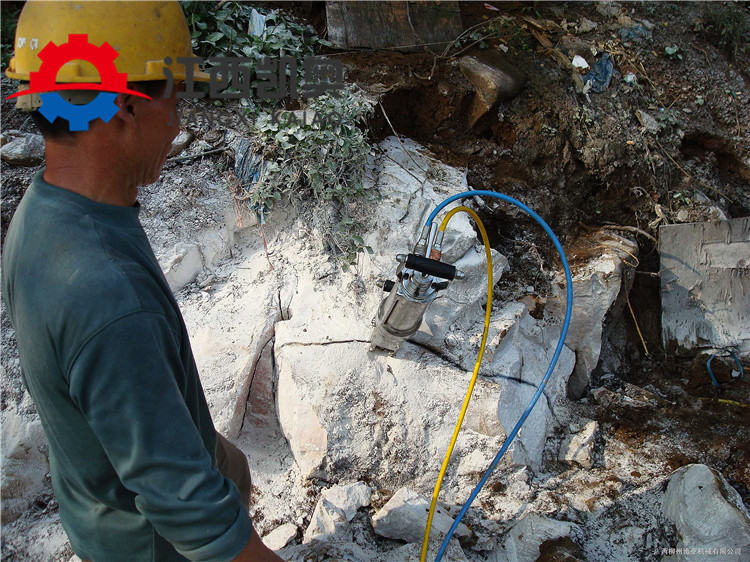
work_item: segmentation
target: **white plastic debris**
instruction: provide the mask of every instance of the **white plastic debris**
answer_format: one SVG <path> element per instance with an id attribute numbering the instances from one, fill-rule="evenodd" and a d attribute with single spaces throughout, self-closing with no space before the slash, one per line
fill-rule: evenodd
<path id="1" fill-rule="evenodd" d="M 589 65 L 585 59 L 581 56 L 577 55 L 573 57 L 572 63 L 575 68 L 584 69 L 588 69 Z"/>

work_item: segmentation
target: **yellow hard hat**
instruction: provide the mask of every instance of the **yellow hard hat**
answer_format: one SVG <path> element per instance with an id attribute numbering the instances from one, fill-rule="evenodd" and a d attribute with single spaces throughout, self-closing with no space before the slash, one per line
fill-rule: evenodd
<path id="1" fill-rule="evenodd" d="M 128 82 L 167 79 L 163 68 L 169 68 L 175 80 L 185 80 L 186 66 L 177 62 L 177 57 L 192 57 L 191 39 L 186 19 L 177 1 L 48 1 L 28 0 L 24 6 L 17 23 L 14 56 L 10 61 L 6 73 L 8 77 L 28 83 L 31 72 L 39 71 L 42 61 L 37 54 L 51 42 L 58 46 L 69 42 L 69 34 L 87 34 L 89 44 L 100 46 L 106 41 L 118 54 L 114 63 L 119 73 L 126 73 Z M 101 79 L 95 65 L 84 60 L 71 60 L 62 65 L 56 76 L 57 83 L 74 83 L 97 82 Z M 193 78 L 198 81 L 209 81 L 210 75 L 194 68 Z M 165 64 L 167 58 L 172 60 L 171 67 Z"/>

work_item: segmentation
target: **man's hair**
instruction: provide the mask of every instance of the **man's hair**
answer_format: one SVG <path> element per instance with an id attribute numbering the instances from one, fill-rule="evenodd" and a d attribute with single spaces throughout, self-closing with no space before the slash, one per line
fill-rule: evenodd
<path id="1" fill-rule="evenodd" d="M 31 118 L 45 139 L 68 140 L 73 140 L 79 131 L 70 131 L 68 121 L 61 117 L 56 118 L 54 122 L 50 123 L 37 109 L 31 113 Z M 153 80 L 138 82 L 128 83 L 128 88 L 144 93 L 152 98 L 156 98 L 163 95 L 166 85 L 166 80 Z"/>

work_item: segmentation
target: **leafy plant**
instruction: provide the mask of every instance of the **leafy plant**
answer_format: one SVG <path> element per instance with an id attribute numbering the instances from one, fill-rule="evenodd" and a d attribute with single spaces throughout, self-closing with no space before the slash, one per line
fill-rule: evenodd
<path id="1" fill-rule="evenodd" d="M 191 34 L 193 50 L 200 57 L 224 56 L 245 57 L 256 59 L 263 56 L 294 56 L 297 60 L 300 73 L 304 58 L 312 55 L 322 46 L 330 46 L 329 42 L 319 38 L 311 29 L 296 22 L 291 18 L 275 10 L 264 15 L 266 25 L 260 34 L 252 34 L 250 29 L 253 7 L 243 2 L 227 2 L 221 3 L 191 0 L 182 2 Z"/>
<path id="2" fill-rule="evenodd" d="M 254 208 L 268 208 L 284 196 L 333 202 L 345 214 L 331 234 L 333 244 L 350 264 L 359 252 L 366 249 L 360 236 L 362 225 L 347 215 L 350 202 L 369 194 L 363 183 L 365 168 L 371 149 L 362 127 L 373 110 L 373 102 L 355 87 L 349 86 L 341 90 L 310 99 L 303 110 L 270 113 L 262 110 L 254 120 L 252 136 L 256 151 L 262 155 L 263 162 L 257 182 L 252 186 L 246 186 L 249 192 L 248 203 Z"/>
<path id="3" fill-rule="evenodd" d="M 717 3 L 713 3 L 706 9 L 705 16 L 708 30 L 710 35 L 717 39 L 718 45 L 727 49 L 735 58 L 739 52 L 744 52 L 750 39 L 750 15 L 747 10 L 740 5 Z"/>

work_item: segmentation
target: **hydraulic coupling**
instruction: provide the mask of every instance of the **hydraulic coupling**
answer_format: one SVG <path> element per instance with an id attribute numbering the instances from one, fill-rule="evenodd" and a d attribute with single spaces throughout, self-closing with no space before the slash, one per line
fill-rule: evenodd
<path id="1" fill-rule="evenodd" d="M 463 279 L 464 274 L 454 266 L 440 261 L 441 252 L 442 232 L 439 232 L 434 244 L 429 250 L 430 258 L 419 254 L 428 253 L 426 247 L 427 236 L 423 236 L 415 248 L 415 252 L 407 255 L 399 254 L 395 257 L 399 264 L 396 274 L 397 280 L 386 280 L 382 287 L 388 294 L 381 303 L 378 310 L 375 327 L 371 339 L 371 350 L 379 348 L 395 353 L 399 348 L 402 341 L 417 332 L 429 305 L 438 295 L 439 291 L 446 289 L 453 279 Z"/>

